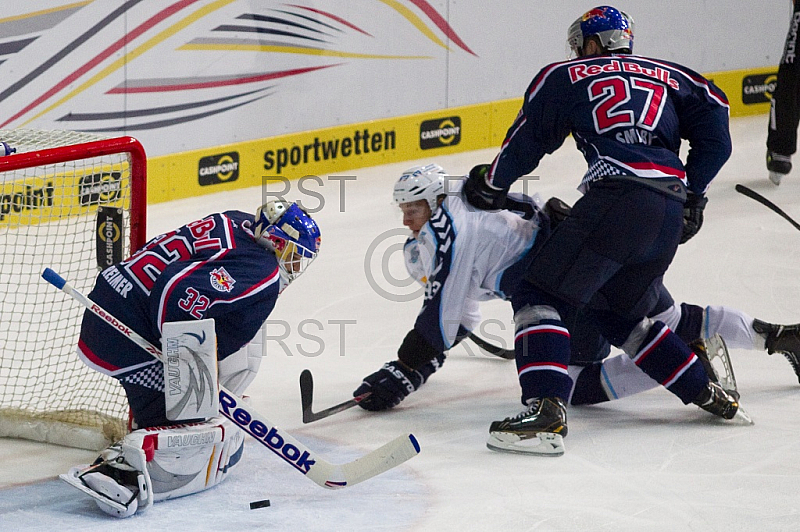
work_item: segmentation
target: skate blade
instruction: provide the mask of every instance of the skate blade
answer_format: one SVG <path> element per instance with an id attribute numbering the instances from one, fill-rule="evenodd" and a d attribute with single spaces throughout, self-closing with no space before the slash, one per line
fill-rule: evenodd
<path id="1" fill-rule="evenodd" d="M 728 420 L 733 424 L 749 426 L 750 425 L 754 425 L 754 421 L 750 415 L 740 406 L 739 407 L 735 415 L 731 420 Z"/>
<path id="2" fill-rule="evenodd" d="M 738 393 L 738 388 L 733 370 L 732 364 L 726 344 L 719 334 L 715 334 L 714 336 L 706 340 L 707 357 L 717 375 L 718 381 L 725 391 L 733 391 Z"/>
<path id="3" fill-rule="evenodd" d="M 539 433 L 533 437 L 525 439 L 521 439 L 518 434 L 503 432 L 494 432 L 490 434 L 486 444 L 489 449 L 497 451 L 548 457 L 555 457 L 562 456 L 565 451 L 562 435 L 552 433 Z"/>

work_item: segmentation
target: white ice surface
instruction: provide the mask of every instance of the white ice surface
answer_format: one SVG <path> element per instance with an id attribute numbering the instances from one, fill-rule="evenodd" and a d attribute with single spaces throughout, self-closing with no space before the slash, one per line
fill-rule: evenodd
<path id="1" fill-rule="evenodd" d="M 344 197 L 339 182 L 323 178 L 323 187 L 309 181 L 306 188 L 323 195 L 326 203 L 316 215 L 323 232 L 322 253 L 305 274 L 283 294 L 271 317 L 267 355 L 249 392 L 256 409 L 332 461 L 347 461 L 408 430 L 416 434 L 422 453 L 398 469 L 339 492 L 321 489 L 254 442 L 248 441 L 243 464 L 221 485 L 204 493 L 160 504 L 120 522 L 101 514 L 90 500 L 53 478 L 73 465 L 93 460 L 94 453 L 12 440 L 0 440 L 0 530 L 337 530 L 725 530 L 797 530 L 800 519 L 800 405 L 800 384 L 783 357 L 752 351 L 732 351 L 743 406 L 755 420 L 754 427 L 729 426 L 661 389 L 597 407 L 570 407 L 566 455 L 557 459 L 495 453 L 484 447 L 489 423 L 521 410 L 514 364 L 484 355 L 471 345 L 454 348 L 443 369 L 392 412 L 376 414 L 354 409 L 306 426 L 301 421 L 298 375 L 307 367 L 316 376 L 315 410 L 347 399 L 362 378 L 392 358 L 419 309 L 420 301 L 392 302 L 373 290 L 365 273 L 365 254 L 378 235 L 401 226 L 401 218 L 391 204 L 391 184 L 411 162 L 349 172 L 358 179 L 346 182 Z M 788 323 L 800 322 L 800 233 L 767 208 L 733 191 L 737 182 L 758 190 L 800 221 L 800 173 L 788 176 L 779 188 L 768 182 L 764 165 L 766 116 L 733 119 L 734 154 L 710 189 L 705 225 L 697 238 L 681 247 L 665 281 L 677 300 L 734 306 L 765 320 Z M 211 212 L 227 209 L 254 210 L 261 202 L 258 188 L 151 206 L 149 210 L 149 237 Z M 544 159 L 529 190 L 575 202 L 584 163 L 569 139 L 560 151 Z M 506 303 L 484 304 L 485 337 L 499 337 L 509 347 L 512 314 Z M 455 175 L 492 159 L 494 150 L 439 157 L 432 149 L 430 157 Z M 371 271 L 379 273 L 381 256 L 387 255 L 391 278 L 403 278 L 397 246 L 403 239 L 395 235 L 378 247 Z M 250 511 L 248 502 L 270 498 L 271 507 Z M 308 208 L 321 207 L 318 198 L 306 196 Z"/>

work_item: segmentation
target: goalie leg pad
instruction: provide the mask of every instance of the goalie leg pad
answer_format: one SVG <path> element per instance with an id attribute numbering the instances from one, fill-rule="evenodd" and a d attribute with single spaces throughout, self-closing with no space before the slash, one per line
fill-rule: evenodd
<path id="1" fill-rule="evenodd" d="M 116 517 L 127 517 L 150 506 L 153 502 L 175 498 L 202 491 L 220 483 L 240 460 L 243 454 L 244 432 L 227 419 L 218 417 L 205 422 L 167 427 L 155 427 L 133 431 L 119 442 L 106 449 L 92 465 L 72 468 L 68 473 L 59 477 L 67 483 L 94 498 L 101 510 Z"/>
<path id="2" fill-rule="evenodd" d="M 153 488 L 153 497 L 155 501 L 171 499 L 199 492 L 214 486 L 222 481 L 242 457 L 244 441 L 244 433 L 230 421 L 224 418 L 218 417 L 205 422 L 171 427 L 152 428 L 136 431 L 142 447 L 148 455 L 147 467 Z"/>

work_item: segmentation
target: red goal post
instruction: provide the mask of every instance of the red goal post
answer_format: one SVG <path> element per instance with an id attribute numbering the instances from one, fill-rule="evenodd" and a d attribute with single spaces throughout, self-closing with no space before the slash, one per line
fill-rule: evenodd
<path id="1" fill-rule="evenodd" d="M 40 278 L 46 266 L 69 278 L 76 288 L 89 293 L 100 269 L 130 255 L 144 244 L 146 228 L 146 154 L 140 143 L 132 137 L 104 138 L 94 134 L 66 131 L 0 130 L 0 140 L 17 149 L 17 153 L 0 158 L 0 319 L 0 436 L 24 438 L 89 449 L 100 449 L 121 438 L 127 430 L 128 405 L 119 382 L 85 366 L 75 352 L 83 310 Z"/>

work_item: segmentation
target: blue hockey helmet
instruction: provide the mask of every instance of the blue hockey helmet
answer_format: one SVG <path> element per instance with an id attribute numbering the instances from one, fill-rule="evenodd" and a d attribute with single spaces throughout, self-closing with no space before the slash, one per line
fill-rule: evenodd
<path id="1" fill-rule="evenodd" d="M 257 211 L 255 216 L 254 235 L 257 241 L 264 247 L 273 251 L 278 259 L 281 270 L 281 276 L 287 284 L 298 277 L 316 257 L 319 250 L 321 237 L 318 225 L 299 205 L 282 200 L 272 200 L 261 206 Z"/>
<path id="2" fill-rule="evenodd" d="M 589 37 L 597 36 L 602 46 L 608 51 L 625 50 L 633 51 L 634 27 L 634 20 L 627 14 L 611 6 L 599 6 L 588 11 L 574 21 L 568 30 L 567 43 L 569 47 L 576 56 L 581 57 L 583 46 Z"/>

